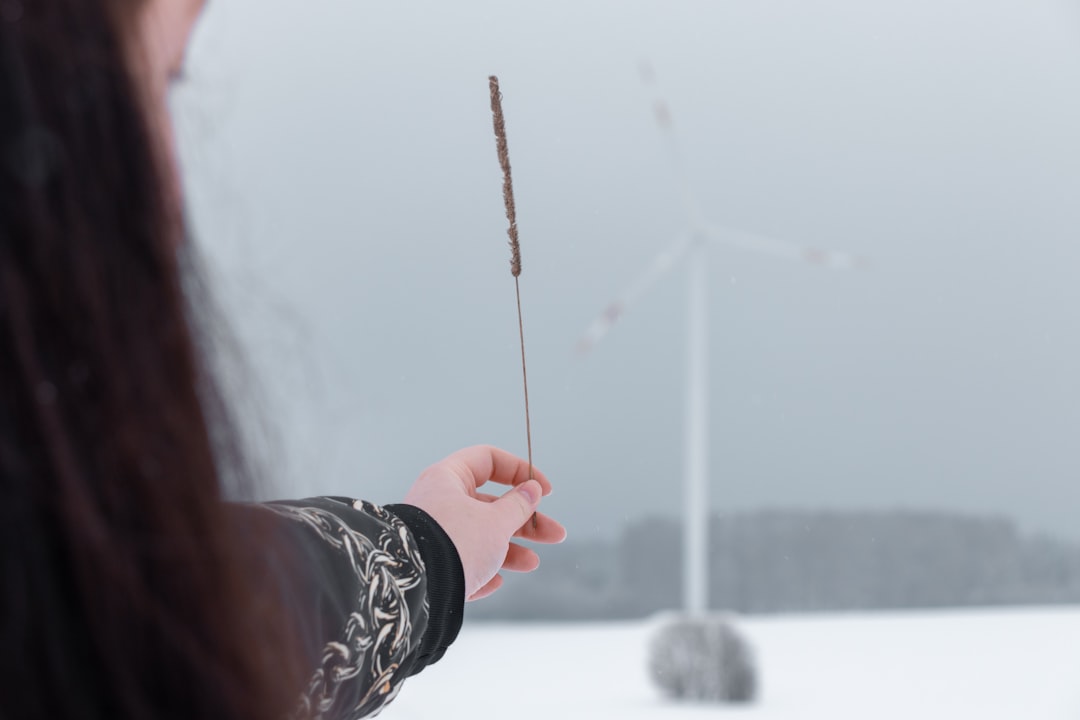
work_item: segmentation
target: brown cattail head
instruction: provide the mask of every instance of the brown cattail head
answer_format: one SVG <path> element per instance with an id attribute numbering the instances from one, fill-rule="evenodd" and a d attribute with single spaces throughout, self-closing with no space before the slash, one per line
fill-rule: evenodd
<path id="1" fill-rule="evenodd" d="M 503 193 L 506 215 L 509 225 L 507 232 L 512 255 L 511 260 L 511 273 L 516 278 L 521 274 L 521 262 L 511 170 L 508 153 L 504 118 L 498 81 L 497 76 L 489 76 L 489 82 L 495 135 L 496 139 L 498 157 L 503 174 Z"/>

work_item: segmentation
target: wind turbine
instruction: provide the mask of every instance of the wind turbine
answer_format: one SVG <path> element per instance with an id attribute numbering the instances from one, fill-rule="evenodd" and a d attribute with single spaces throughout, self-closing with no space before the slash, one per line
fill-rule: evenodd
<path id="1" fill-rule="evenodd" d="M 656 257 L 644 273 L 592 323 L 577 346 L 580 353 L 588 353 L 635 302 L 666 275 L 682 263 L 689 264 L 685 416 L 684 471 L 683 604 L 687 615 L 701 616 L 707 609 L 707 550 L 709 425 L 708 318 L 709 281 L 706 248 L 714 243 L 777 258 L 831 269 L 848 270 L 863 267 L 863 260 L 846 253 L 818 249 L 708 223 L 691 188 L 673 128 L 671 113 L 666 102 L 657 94 L 653 103 L 654 118 L 666 139 L 676 177 L 679 182 L 688 226 L 683 236 Z M 648 63 L 641 65 L 642 81 L 655 92 L 655 76 Z"/>

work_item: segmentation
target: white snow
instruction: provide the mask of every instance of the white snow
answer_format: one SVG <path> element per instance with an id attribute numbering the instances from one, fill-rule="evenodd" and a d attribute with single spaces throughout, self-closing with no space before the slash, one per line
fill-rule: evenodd
<path id="1" fill-rule="evenodd" d="M 522 720 L 729 718 L 752 720 L 1057 720 L 1080 718 L 1080 609 L 1028 609 L 744 618 L 738 623 L 756 649 L 761 690 L 757 704 L 741 708 L 681 705 L 662 698 L 645 675 L 647 645 L 656 621 L 605 624 L 467 625 L 443 661 L 407 682 L 397 700 L 381 716 L 389 720 L 487 718 Z"/>

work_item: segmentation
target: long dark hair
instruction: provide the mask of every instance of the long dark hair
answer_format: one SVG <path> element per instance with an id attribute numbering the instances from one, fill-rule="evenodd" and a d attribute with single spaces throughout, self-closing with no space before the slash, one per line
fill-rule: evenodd
<path id="1" fill-rule="evenodd" d="M 0 5 L 0 718 L 276 718 L 290 709 L 294 685 L 270 674 L 288 667 L 283 635 L 274 628 L 274 604 L 257 598 L 250 527 L 223 502 L 221 485 L 224 418 L 205 360 L 198 351 L 174 241 L 180 232 L 141 91 L 131 68 L 126 22 L 144 5 L 140 0 L 1 0 Z"/>

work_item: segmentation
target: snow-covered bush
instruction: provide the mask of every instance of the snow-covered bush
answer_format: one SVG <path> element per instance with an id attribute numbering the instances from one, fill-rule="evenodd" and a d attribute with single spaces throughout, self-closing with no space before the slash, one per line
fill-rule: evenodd
<path id="1" fill-rule="evenodd" d="M 677 699 L 723 703 L 746 703 L 755 700 L 758 682 L 752 649 L 735 627 L 730 615 L 711 614 L 694 617 L 674 615 L 666 618 L 652 640 L 649 656 L 650 675 L 665 694 Z"/>

